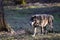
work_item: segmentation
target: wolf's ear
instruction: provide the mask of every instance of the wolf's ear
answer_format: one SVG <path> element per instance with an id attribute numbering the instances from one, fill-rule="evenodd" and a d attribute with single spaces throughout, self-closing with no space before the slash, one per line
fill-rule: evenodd
<path id="1" fill-rule="evenodd" d="M 31 16 L 30 21 L 33 21 L 34 17 L 32 17 Z"/>
<path id="2" fill-rule="evenodd" d="M 34 19 L 35 17 L 36 19 L 36 16 L 32 16 L 30 20 L 33 21 Z"/>

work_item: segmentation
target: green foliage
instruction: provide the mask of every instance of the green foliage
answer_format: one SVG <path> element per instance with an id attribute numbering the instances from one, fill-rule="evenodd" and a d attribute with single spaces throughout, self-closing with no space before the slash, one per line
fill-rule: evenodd
<path id="1" fill-rule="evenodd" d="M 26 5 L 26 1 L 24 0 L 22 0 L 22 5 L 25 6 Z"/>
<path id="2" fill-rule="evenodd" d="M 25 0 L 22 0 L 22 4 L 25 5 L 26 4 Z"/>

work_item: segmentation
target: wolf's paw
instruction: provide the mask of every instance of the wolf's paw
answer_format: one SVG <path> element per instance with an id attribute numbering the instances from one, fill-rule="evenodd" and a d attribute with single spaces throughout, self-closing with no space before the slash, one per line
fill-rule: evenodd
<path id="1" fill-rule="evenodd" d="M 35 37 L 35 35 L 32 35 L 32 37 Z"/>

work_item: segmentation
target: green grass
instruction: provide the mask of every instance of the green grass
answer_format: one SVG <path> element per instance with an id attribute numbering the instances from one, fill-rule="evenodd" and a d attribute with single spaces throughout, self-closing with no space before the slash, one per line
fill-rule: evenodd
<path id="1" fill-rule="evenodd" d="M 11 36 L 5 35 L 1 36 L 1 40 L 52 40 L 56 39 L 54 40 L 58 39 L 56 40 L 60 39 L 60 34 L 53 34 L 41 35 L 37 35 L 34 37 L 31 36 L 33 35 L 21 34 L 23 35 L 18 34 L 20 35 L 15 35 Z"/>

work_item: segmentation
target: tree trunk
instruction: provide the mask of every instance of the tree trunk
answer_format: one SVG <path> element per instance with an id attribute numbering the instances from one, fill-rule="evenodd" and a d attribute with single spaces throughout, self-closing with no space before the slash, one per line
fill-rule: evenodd
<path id="1" fill-rule="evenodd" d="M 3 6 L 4 8 L 3 4 L 3 0 L 0 0 L 0 32 L 4 31 L 7 32 L 11 32 L 12 34 L 12 30 L 13 31 L 11 27 L 8 27 L 5 21 L 4 16 L 4 10 Z"/>

